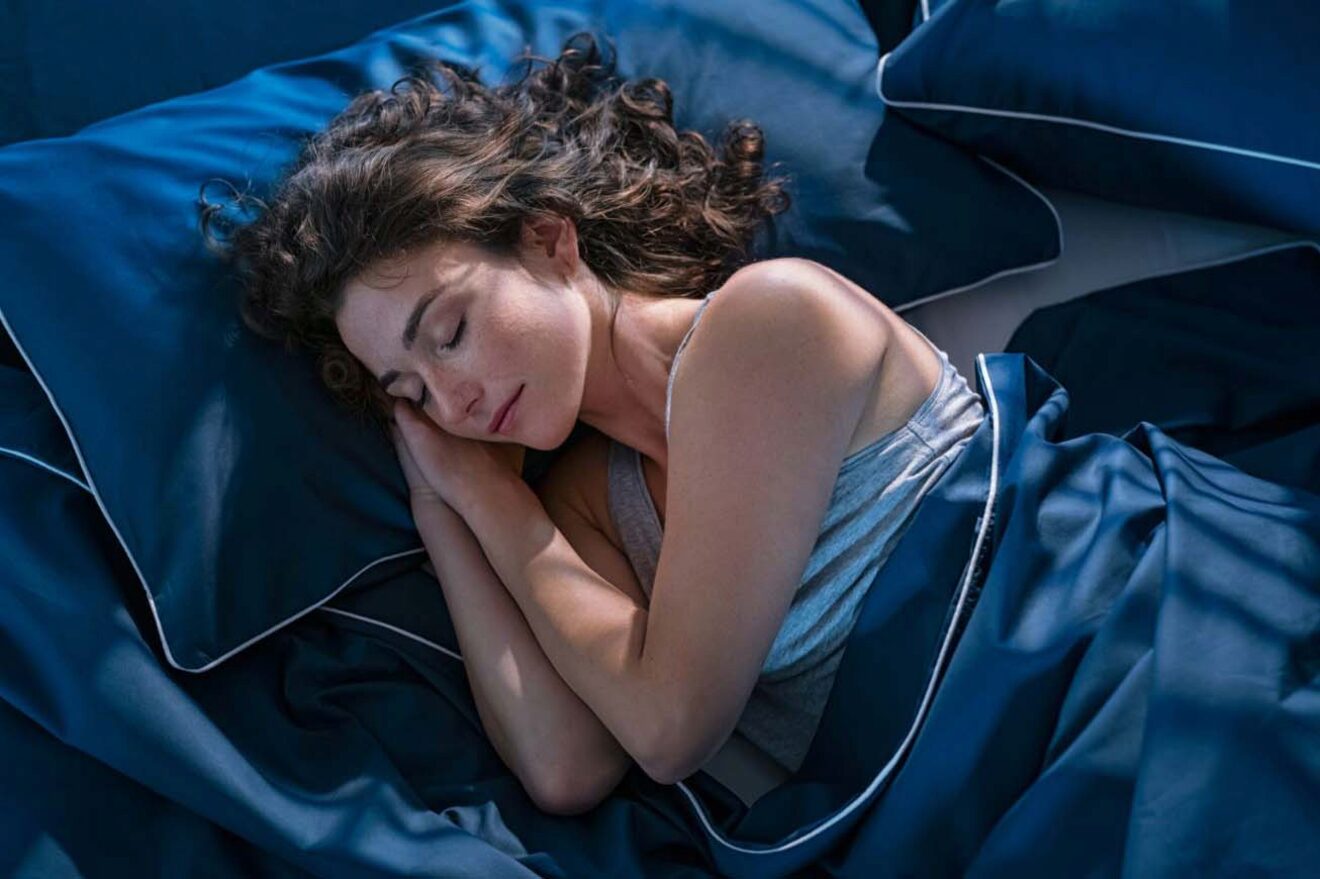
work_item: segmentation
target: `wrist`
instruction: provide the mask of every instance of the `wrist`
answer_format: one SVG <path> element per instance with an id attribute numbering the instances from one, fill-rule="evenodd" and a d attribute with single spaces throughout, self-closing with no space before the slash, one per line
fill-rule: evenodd
<path id="1" fill-rule="evenodd" d="M 520 476 L 508 470 L 498 468 L 482 469 L 465 474 L 464 478 L 455 480 L 451 491 L 446 497 L 446 502 L 466 519 L 492 503 L 497 503 L 508 491 L 511 484 L 522 481 Z"/>
<path id="2" fill-rule="evenodd" d="M 414 515 L 421 511 L 450 511 L 453 507 L 438 493 L 431 490 L 414 490 L 410 492 L 409 502 Z"/>

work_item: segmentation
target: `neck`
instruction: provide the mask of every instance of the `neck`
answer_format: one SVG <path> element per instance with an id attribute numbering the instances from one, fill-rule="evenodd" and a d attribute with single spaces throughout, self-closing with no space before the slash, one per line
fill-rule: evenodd
<path id="1" fill-rule="evenodd" d="M 702 300 L 686 298 L 653 298 L 624 293 L 620 304 L 611 347 L 608 303 L 593 313 L 592 343 L 580 419 L 611 438 L 633 448 L 665 469 L 668 461 L 664 419 L 667 387 L 675 352 L 693 320 Z"/>

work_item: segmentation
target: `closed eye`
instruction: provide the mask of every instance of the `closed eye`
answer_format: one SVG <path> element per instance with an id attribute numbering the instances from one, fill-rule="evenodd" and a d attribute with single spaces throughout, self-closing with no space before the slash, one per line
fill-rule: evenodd
<path id="1" fill-rule="evenodd" d="M 449 342 L 442 346 L 443 350 L 451 350 L 456 347 L 462 336 L 465 328 L 466 321 L 464 317 L 459 323 L 456 329 L 454 336 Z"/>
<path id="2" fill-rule="evenodd" d="M 465 318 L 460 320 L 453 337 L 450 341 L 442 346 L 442 350 L 451 350 L 455 348 L 461 340 L 464 333 L 466 322 Z M 423 383 L 419 399 L 413 404 L 419 408 L 424 407 L 429 399 L 429 391 Z"/>

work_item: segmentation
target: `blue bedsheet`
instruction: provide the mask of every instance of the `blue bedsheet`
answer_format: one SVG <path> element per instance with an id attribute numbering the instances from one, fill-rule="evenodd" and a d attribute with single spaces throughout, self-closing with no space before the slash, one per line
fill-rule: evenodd
<path id="1" fill-rule="evenodd" d="M 705 773 L 662 787 L 634 768 L 606 803 L 579 817 L 540 814 L 483 737 L 438 585 L 419 568 L 365 582 L 201 676 L 170 669 L 133 574 L 89 493 L 73 478 L 48 409 L 12 406 L 29 376 L 6 368 L 0 424 L 0 460 L 0 772 L 0 872 L 37 876 L 137 875 L 334 876 L 772 876 L 800 872 L 860 876 L 1309 875 L 1320 856 L 1320 499 L 1250 477 L 1145 425 L 1124 438 L 1095 434 L 1059 441 L 1067 394 L 1018 354 L 981 358 L 977 378 L 992 415 L 925 503 L 866 600 L 808 760 L 796 777 L 746 808 Z"/>

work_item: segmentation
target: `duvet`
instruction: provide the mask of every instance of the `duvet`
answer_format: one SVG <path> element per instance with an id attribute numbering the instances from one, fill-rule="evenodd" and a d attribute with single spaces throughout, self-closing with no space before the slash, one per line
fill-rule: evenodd
<path id="1" fill-rule="evenodd" d="M 0 870 L 9 875 L 460 876 L 740 876 L 1307 875 L 1320 855 L 1320 498 L 1251 477 L 1144 424 L 1121 437 L 1093 433 L 1063 440 L 1068 394 L 1026 357 L 981 356 L 976 375 L 990 417 L 928 497 L 864 603 L 807 761 L 795 776 L 747 807 L 702 771 L 673 786 L 658 785 L 635 768 L 604 803 L 582 816 L 541 814 L 483 737 L 439 586 L 421 566 L 367 578 L 202 675 L 170 668 L 130 563 L 108 528 L 56 418 L 30 372 L 0 366 Z"/>

